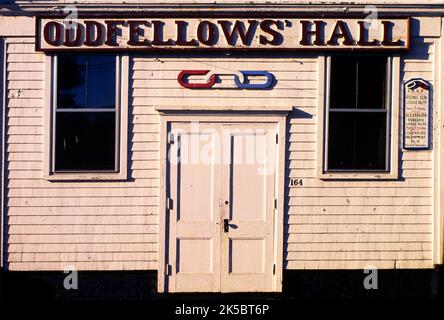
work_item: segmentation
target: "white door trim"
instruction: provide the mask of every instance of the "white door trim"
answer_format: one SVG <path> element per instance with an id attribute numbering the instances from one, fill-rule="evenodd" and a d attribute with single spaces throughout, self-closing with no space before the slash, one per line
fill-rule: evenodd
<path id="1" fill-rule="evenodd" d="M 216 122 L 235 123 L 243 122 L 260 123 L 276 123 L 278 129 L 277 152 L 276 163 L 277 169 L 275 186 L 276 190 L 277 205 L 274 224 L 274 255 L 275 273 L 273 277 L 272 292 L 282 292 L 283 250 L 283 237 L 285 186 L 285 153 L 286 131 L 286 112 L 260 113 L 248 113 L 232 112 L 216 113 L 212 112 L 195 114 L 173 112 L 175 113 L 163 113 L 161 117 L 160 136 L 160 171 L 159 220 L 158 281 L 157 291 L 161 293 L 168 291 L 166 284 L 168 278 L 166 264 L 167 260 L 165 247 L 166 239 L 166 214 L 167 210 L 166 197 L 166 187 L 167 169 L 166 165 L 167 157 L 167 139 L 168 127 L 170 122 L 186 122 L 197 121 L 218 123 Z"/>

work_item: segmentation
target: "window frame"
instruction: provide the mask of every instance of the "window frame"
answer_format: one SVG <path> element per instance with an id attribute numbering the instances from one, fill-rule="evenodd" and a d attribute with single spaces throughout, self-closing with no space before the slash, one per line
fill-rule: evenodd
<path id="1" fill-rule="evenodd" d="M 55 170 L 55 128 L 56 120 L 57 108 L 57 71 L 58 53 L 45 56 L 45 75 L 46 79 L 45 96 L 46 103 L 45 116 L 45 170 L 44 175 L 47 180 L 127 180 L 127 161 L 128 109 L 129 60 L 129 55 L 115 55 L 116 59 L 115 106 L 114 110 L 116 118 L 115 125 L 115 170 Z M 75 112 L 92 112 L 97 109 L 83 109 Z"/>
<path id="2" fill-rule="evenodd" d="M 387 58 L 387 79 L 385 96 L 386 100 L 386 106 L 385 111 L 387 116 L 386 141 L 386 170 L 378 170 L 338 169 L 328 170 L 328 141 L 329 123 L 330 101 L 331 61 L 331 56 L 319 56 L 319 66 L 318 87 L 320 94 L 318 106 L 319 121 L 318 140 L 318 167 L 317 174 L 318 178 L 327 180 L 330 179 L 353 179 L 360 180 L 387 179 L 392 180 L 398 178 L 399 129 L 400 83 L 400 59 L 399 55 L 385 55 Z"/>

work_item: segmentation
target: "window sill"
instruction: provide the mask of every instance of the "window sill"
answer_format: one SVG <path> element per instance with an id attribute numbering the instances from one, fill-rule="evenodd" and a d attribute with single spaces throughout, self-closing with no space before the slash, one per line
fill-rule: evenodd
<path id="1" fill-rule="evenodd" d="M 398 178 L 397 173 L 387 172 L 349 172 L 351 173 L 343 172 L 327 172 L 318 174 L 318 178 L 322 180 L 397 180 Z"/>
<path id="2" fill-rule="evenodd" d="M 71 173 L 67 172 L 61 173 L 53 173 L 49 175 L 45 176 L 45 179 L 49 181 L 92 181 L 90 182 L 97 181 L 123 181 L 127 180 L 127 174 L 118 172 L 114 173 L 85 173 L 75 172 Z"/>

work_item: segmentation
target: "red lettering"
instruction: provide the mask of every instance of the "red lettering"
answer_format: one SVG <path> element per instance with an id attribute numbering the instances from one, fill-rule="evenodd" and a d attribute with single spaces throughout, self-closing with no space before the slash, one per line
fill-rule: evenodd
<path id="1" fill-rule="evenodd" d="M 82 30 L 83 26 L 80 24 L 76 24 L 76 27 L 68 28 L 65 29 L 65 40 L 63 44 L 66 46 L 70 47 L 79 46 L 82 44 Z M 74 36 L 71 35 L 74 34 Z"/>
<path id="2" fill-rule="evenodd" d="M 190 40 L 187 40 L 187 34 L 188 22 L 184 21 L 175 21 L 175 22 L 177 26 L 177 32 L 176 45 L 181 46 L 197 46 L 199 45 L 198 41 L 194 39 Z"/>
<path id="3" fill-rule="evenodd" d="M 343 21 L 339 20 L 336 24 L 333 31 L 330 39 L 327 43 L 330 45 L 339 45 L 339 44 L 338 40 L 342 38 L 344 39 L 343 42 L 344 45 L 353 45 L 356 43 L 355 42 L 350 34 L 349 28 L 348 28 L 347 24 Z"/>
<path id="4" fill-rule="evenodd" d="M 320 46 L 325 45 L 324 36 L 323 38 L 325 26 L 326 23 L 322 21 L 315 21 L 311 22 L 311 21 L 302 20 L 301 22 L 302 26 L 302 38 L 300 42 L 301 45 L 305 45 L 309 46 L 313 43 L 314 45 L 318 45 Z M 311 36 L 315 35 L 315 40 L 312 42 Z M 311 30 L 311 25 L 314 25 L 314 30 Z"/>
<path id="5" fill-rule="evenodd" d="M 358 45 L 363 46 L 379 46 L 381 42 L 375 39 L 373 41 L 369 41 L 368 28 L 368 26 L 365 21 L 358 21 L 358 23 L 360 27 L 360 35 L 358 43 Z"/>
<path id="6" fill-rule="evenodd" d="M 250 46 L 257 28 L 258 22 L 255 20 L 248 20 L 249 25 L 247 30 L 245 30 L 245 26 L 243 22 L 236 20 L 231 30 L 230 29 L 232 22 L 225 20 L 221 20 L 217 22 L 222 26 L 223 32 L 227 42 L 230 46 L 235 46 L 237 42 L 237 38 L 240 37 L 243 44 L 244 45 Z"/>
<path id="7" fill-rule="evenodd" d="M 259 43 L 263 45 L 268 45 L 266 44 L 274 45 L 278 45 L 282 44 L 283 40 L 283 35 L 279 32 L 271 27 L 274 26 L 279 30 L 284 30 L 284 26 L 282 22 L 281 21 L 269 20 L 265 20 L 260 23 L 260 29 L 264 32 L 271 36 L 273 38 L 269 39 L 264 35 L 260 35 L 259 39 Z"/>
<path id="8" fill-rule="evenodd" d="M 197 31 L 197 35 L 199 42 L 208 46 L 212 46 L 217 43 L 219 35 L 219 31 L 217 25 L 214 24 L 208 21 L 201 21 L 198 26 Z"/>
<path id="9" fill-rule="evenodd" d="M 165 23 L 163 21 L 153 20 L 152 22 L 154 35 L 153 39 L 152 44 L 158 46 L 171 46 L 175 44 L 174 40 L 169 39 L 165 41 L 163 37 Z"/>
<path id="10" fill-rule="evenodd" d="M 86 33 L 84 45 L 96 47 L 102 44 L 104 32 L 104 25 L 101 24 L 95 21 L 85 21 L 85 29 L 86 29 L 85 33 Z M 94 39 L 93 37 L 94 33 L 95 35 Z"/>
<path id="11" fill-rule="evenodd" d="M 54 21 L 51 21 L 46 24 L 43 31 L 44 37 L 45 42 L 53 46 L 60 46 L 63 40 L 62 37 L 62 32 L 63 28 L 62 24 L 59 23 Z"/>
<path id="12" fill-rule="evenodd" d="M 392 22 L 388 21 L 382 21 L 383 29 L 383 39 L 382 44 L 386 46 L 402 46 L 404 45 L 404 41 L 401 40 L 393 41 L 393 28 L 394 24 Z"/>
<path id="13" fill-rule="evenodd" d="M 133 21 L 129 21 L 128 24 L 129 32 L 129 36 L 128 45 L 137 46 L 147 46 L 149 43 L 148 39 L 140 40 L 140 34 L 141 30 L 140 26 L 146 25 L 146 21 L 143 21 L 135 20 Z"/>
<path id="14" fill-rule="evenodd" d="M 107 37 L 105 43 L 106 45 L 111 46 L 118 46 L 117 39 L 117 26 L 120 25 L 124 25 L 126 21 L 120 20 L 105 20 L 105 24 L 107 25 Z"/>

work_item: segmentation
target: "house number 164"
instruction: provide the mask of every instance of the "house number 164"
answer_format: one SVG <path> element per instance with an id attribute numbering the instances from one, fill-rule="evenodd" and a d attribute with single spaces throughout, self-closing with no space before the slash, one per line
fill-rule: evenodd
<path id="1" fill-rule="evenodd" d="M 303 186 L 303 180 L 301 179 L 290 179 L 290 187 L 294 187 Z"/>

